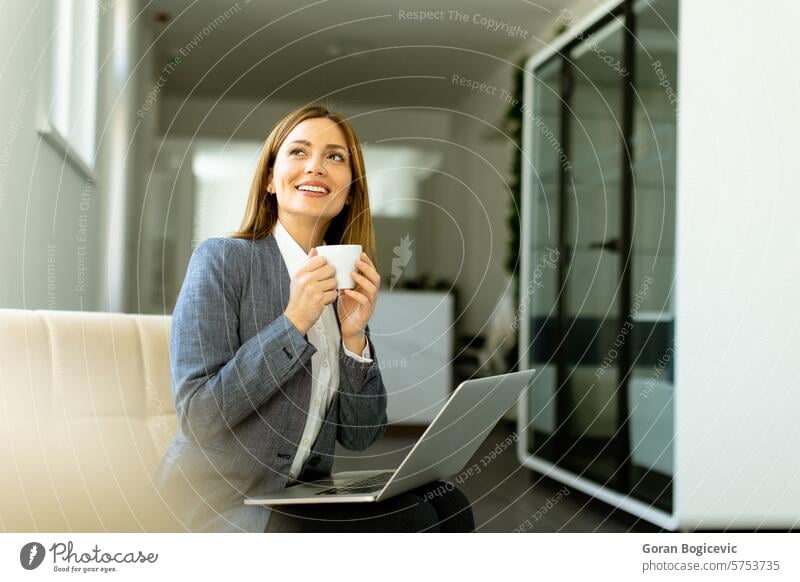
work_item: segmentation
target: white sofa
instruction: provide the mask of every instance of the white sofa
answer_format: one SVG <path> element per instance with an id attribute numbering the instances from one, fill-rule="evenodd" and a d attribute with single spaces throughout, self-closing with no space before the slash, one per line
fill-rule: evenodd
<path id="1" fill-rule="evenodd" d="M 1 309 L 0 314 L 0 464 L 3 476 L 0 485 L 0 531 L 121 531 L 182 530 L 158 496 L 151 478 L 166 444 L 175 432 L 177 421 L 172 401 L 169 360 L 170 317 L 83 312 L 34 311 Z"/>

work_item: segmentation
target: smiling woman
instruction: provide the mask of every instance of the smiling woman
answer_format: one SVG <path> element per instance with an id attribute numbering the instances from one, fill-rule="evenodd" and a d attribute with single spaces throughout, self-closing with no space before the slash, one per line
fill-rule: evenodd
<path id="1" fill-rule="evenodd" d="M 360 244 L 370 258 L 375 261 L 375 244 L 363 156 L 355 131 L 343 116 L 321 107 L 312 106 L 300 109 L 288 115 L 275 127 L 266 140 L 250 190 L 245 216 L 240 230 L 231 236 L 235 238 L 260 239 L 269 235 L 278 219 L 305 223 L 304 214 L 309 211 L 316 218 L 306 240 L 298 242 L 307 250 L 312 241 L 322 240 L 321 232 L 327 244 Z"/>
<path id="2" fill-rule="evenodd" d="M 296 224 L 308 222 L 309 217 L 316 220 L 308 233 L 313 238 L 297 242 L 305 247 L 322 238 L 321 233 L 327 230 L 328 222 L 341 213 L 343 206 L 351 204 L 348 198 L 351 184 L 351 172 L 343 133 L 337 124 L 326 118 L 316 118 L 303 121 L 292 130 L 278 152 L 267 189 L 268 195 L 274 194 L 277 198 L 280 219 Z"/>
<path id="3" fill-rule="evenodd" d="M 314 480 L 331 474 L 336 442 L 351 450 L 365 450 L 383 434 L 386 423 L 386 392 L 367 325 L 375 309 L 381 280 L 374 265 L 375 245 L 363 159 L 354 130 L 343 116 L 314 105 L 292 112 L 277 124 L 265 142 L 249 192 L 245 216 L 239 231 L 230 237 L 206 239 L 194 252 L 173 314 L 170 350 L 175 406 L 180 426 L 159 467 L 157 481 L 173 511 L 191 531 L 262 531 L 275 529 L 377 531 L 469 531 L 474 525 L 467 500 L 456 488 L 430 501 L 418 489 L 363 508 L 348 504 L 297 507 L 294 517 L 274 515 L 263 505 L 244 505 L 245 498 L 261 496 L 298 482 Z M 324 245 L 360 244 L 364 251 L 349 274 L 357 287 L 337 291 L 336 271 L 315 248 Z"/>

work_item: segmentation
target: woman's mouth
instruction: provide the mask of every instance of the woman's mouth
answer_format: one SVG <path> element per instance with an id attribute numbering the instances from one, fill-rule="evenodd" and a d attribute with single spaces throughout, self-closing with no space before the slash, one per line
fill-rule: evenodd
<path id="1" fill-rule="evenodd" d="M 302 184 L 298 186 L 297 185 L 296 190 L 303 195 L 310 197 L 318 198 L 327 196 L 330 192 L 327 186 L 320 184 Z"/>

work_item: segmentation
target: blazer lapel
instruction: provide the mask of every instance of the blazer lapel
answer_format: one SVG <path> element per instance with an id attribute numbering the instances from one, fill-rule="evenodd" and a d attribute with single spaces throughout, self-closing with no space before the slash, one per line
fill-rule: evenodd
<path id="1" fill-rule="evenodd" d="M 267 255 L 271 260 L 271 272 L 278 275 L 279 281 L 280 304 L 284 309 L 288 304 L 290 296 L 291 278 L 286 265 L 274 236 L 271 234 L 265 239 L 268 251 Z"/>

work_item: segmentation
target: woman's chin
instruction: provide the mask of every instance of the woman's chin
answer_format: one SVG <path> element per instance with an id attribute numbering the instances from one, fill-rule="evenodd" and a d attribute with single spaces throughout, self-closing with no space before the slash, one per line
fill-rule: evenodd
<path id="1" fill-rule="evenodd" d="M 308 218 L 312 218 L 316 220 L 330 220 L 336 216 L 341 210 L 337 211 L 331 208 L 327 208 L 322 205 L 314 205 L 302 204 L 291 209 L 291 213 L 299 216 L 303 216 Z"/>

